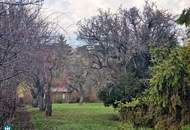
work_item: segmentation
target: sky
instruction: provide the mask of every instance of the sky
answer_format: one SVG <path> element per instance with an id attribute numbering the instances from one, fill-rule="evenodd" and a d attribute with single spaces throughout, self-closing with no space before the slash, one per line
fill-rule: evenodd
<path id="1" fill-rule="evenodd" d="M 48 20 L 57 24 L 57 25 L 60 29 L 60 31 L 65 34 L 68 41 L 70 45 L 77 46 L 81 44 L 81 43 L 76 40 L 76 35 L 77 27 L 76 25 L 78 21 L 91 16 L 96 15 L 99 8 L 104 9 L 112 9 L 110 10 L 115 11 L 120 7 L 125 8 L 129 8 L 135 6 L 141 9 L 142 9 L 144 4 L 144 0 L 45 0 L 45 2 L 43 8 L 43 12 L 46 17 L 48 17 Z M 180 14 L 184 8 L 190 7 L 190 0 L 148 0 L 154 2 L 155 2 L 158 7 L 158 8 L 167 10 L 172 13 L 175 14 Z"/>

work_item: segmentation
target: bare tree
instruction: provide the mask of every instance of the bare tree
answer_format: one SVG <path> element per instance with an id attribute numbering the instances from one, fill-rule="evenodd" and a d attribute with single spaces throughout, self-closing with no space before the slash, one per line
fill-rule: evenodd
<path id="1" fill-rule="evenodd" d="M 101 71 L 106 70 L 109 74 L 107 79 L 111 80 L 115 82 L 120 75 L 127 72 L 128 67 L 131 62 L 134 64 L 135 68 L 138 68 L 137 60 L 135 60 L 135 57 L 140 56 L 142 60 L 149 61 L 150 58 L 149 53 L 149 47 L 150 43 L 154 43 L 156 47 L 165 46 L 174 46 L 176 42 L 176 30 L 175 23 L 171 14 L 167 13 L 166 11 L 157 9 L 153 3 L 146 2 L 146 4 L 143 11 L 141 12 L 135 7 L 128 9 L 119 9 L 117 13 L 112 13 L 110 10 L 106 11 L 99 10 L 99 14 L 89 19 L 86 19 L 80 22 L 78 26 L 78 39 L 85 41 L 88 45 L 90 49 L 89 50 L 91 57 L 91 68 L 96 69 Z"/>
<path id="2" fill-rule="evenodd" d="M 0 43 L 1 41 L 0 48 L 0 86 L 2 91 L 0 93 L 0 102 L 2 103 L 0 106 L 1 111 L 0 116 L 3 116 L 3 120 L 1 117 L 1 124 L 14 113 L 16 106 L 16 93 L 17 87 L 20 81 L 25 80 L 35 79 L 37 83 L 38 77 L 38 72 L 40 69 L 40 74 L 43 75 L 41 70 L 43 69 L 42 65 L 39 61 L 34 54 L 37 49 L 39 49 L 39 45 L 49 42 L 51 31 L 49 30 L 49 26 L 40 16 L 40 11 L 42 4 L 43 0 L 22 0 L 18 1 L 10 0 L 0 2 Z M 36 66 L 41 65 L 41 68 Z M 11 105 L 7 105 L 8 102 Z M 5 108 L 6 105 L 9 108 Z"/>

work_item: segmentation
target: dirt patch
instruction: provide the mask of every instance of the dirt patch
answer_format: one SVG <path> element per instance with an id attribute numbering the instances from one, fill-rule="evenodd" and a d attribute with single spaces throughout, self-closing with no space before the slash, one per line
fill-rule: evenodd
<path id="1" fill-rule="evenodd" d="M 24 108 L 20 108 L 16 111 L 15 118 L 13 125 L 14 123 L 14 129 L 17 130 L 35 130 L 31 120 L 32 119 L 31 117 L 31 113 L 27 112 Z"/>

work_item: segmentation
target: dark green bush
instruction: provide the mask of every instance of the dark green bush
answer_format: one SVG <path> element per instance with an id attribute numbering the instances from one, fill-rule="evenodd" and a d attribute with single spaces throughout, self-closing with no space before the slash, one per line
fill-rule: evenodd
<path id="1" fill-rule="evenodd" d="M 99 99 L 103 101 L 106 107 L 107 106 L 113 105 L 111 106 L 116 107 L 118 106 L 118 101 L 125 103 L 125 102 L 129 102 L 134 98 L 141 94 L 145 87 L 144 86 L 141 80 L 137 77 L 136 77 L 134 73 L 129 73 L 121 77 L 119 83 L 116 85 L 110 85 L 104 88 L 100 91 L 99 90 L 98 95 Z"/>

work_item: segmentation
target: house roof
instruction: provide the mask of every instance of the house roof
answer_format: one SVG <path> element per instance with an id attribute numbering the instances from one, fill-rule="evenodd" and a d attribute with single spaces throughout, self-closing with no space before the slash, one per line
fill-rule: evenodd
<path id="1" fill-rule="evenodd" d="M 50 90 L 54 93 L 58 92 L 61 93 L 71 93 L 71 92 L 68 88 L 64 87 L 55 87 Z"/>

